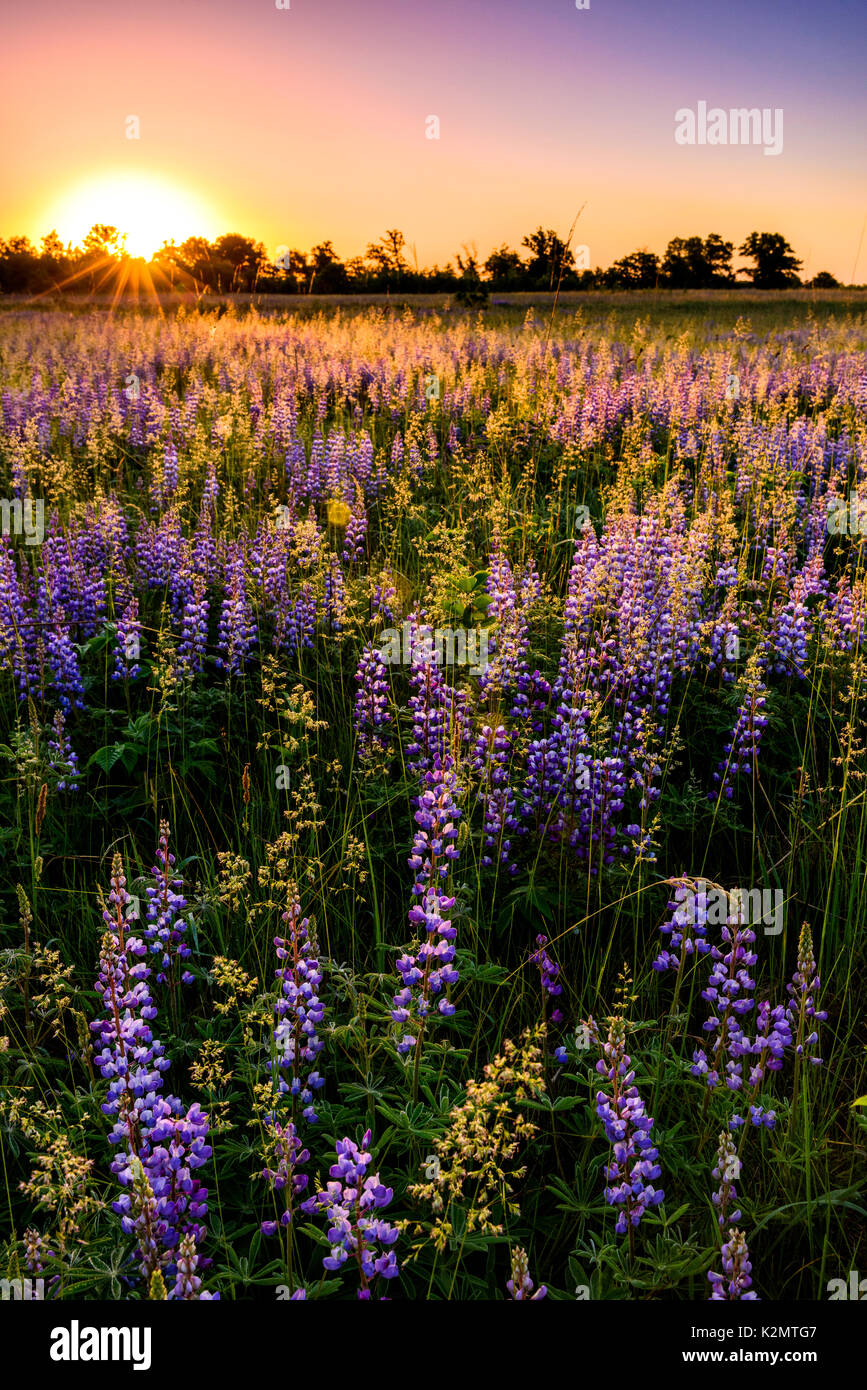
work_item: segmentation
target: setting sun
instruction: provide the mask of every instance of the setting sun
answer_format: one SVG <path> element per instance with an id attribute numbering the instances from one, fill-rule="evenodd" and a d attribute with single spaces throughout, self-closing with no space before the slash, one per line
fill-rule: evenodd
<path id="1" fill-rule="evenodd" d="M 218 230 L 213 212 L 195 196 L 180 190 L 158 176 L 131 174 L 104 174 L 83 184 L 77 185 L 48 208 L 46 216 L 46 225 L 55 226 L 62 241 L 78 244 L 95 222 L 113 225 L 125 239 L 126 250 L 131 256 L 150 258 L 167 239 L 179 242 L 192 235 L 214 236 Z"/>

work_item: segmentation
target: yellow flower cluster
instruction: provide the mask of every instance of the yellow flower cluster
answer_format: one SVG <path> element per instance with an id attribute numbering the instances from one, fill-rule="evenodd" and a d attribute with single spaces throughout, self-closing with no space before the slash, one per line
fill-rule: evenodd
<path id="1" fill-rule="evenodd" d="M 519 1109 L 520 1102 L 545 1092 L 543 1062 L 544 1024 L 524 1031 L 519 1046 L 507 1039 L 501 1052 L 484 1069 L 484 1080 L 467 1082 L 465 1101 L 451 1110 L 447 1133 L 435 1144 L 435 1157 L 426 1161 L 430 1181 L 409 1187 L 410 1194 L 420 1201 L 430 1201 L 435 1220 L 426 1233 L 423 1225 L 414 1226 L 414 1234 L 426 1234 L 439 1252 L 443 1252 L 455 1234 L 455 1207 L 463 1210 L 466 1233 L 502 1235 L 503 1225 L 494 1219 L 497 1207 L 503 1215 L 518 1215 L 519 1206 L 512 1198 L 514 1181 L 524 1176 L 526 1168 L 512 1166 L 520 1144 L 532 1138 L 538 1128 Z"/>

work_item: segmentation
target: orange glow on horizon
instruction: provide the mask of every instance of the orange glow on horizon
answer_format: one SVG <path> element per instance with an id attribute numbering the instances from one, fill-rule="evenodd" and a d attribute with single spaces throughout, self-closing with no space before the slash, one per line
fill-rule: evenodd
<path id="1" fill-rule="evenodd" d="M 112 224 L 125 239 L 125 247 L 130 256 L 150 259 L 165 241 L 181 242 L 189 236 L 198 235 L 213 238 L 222 230 L 214 211 L 201 199 L 158 175 L 123 172 L 102 174 L 77 183 L 46 205 L 43 221 L 46 231 L 54 227 L 63 242 L 79 245 L 94 223 Z"/>

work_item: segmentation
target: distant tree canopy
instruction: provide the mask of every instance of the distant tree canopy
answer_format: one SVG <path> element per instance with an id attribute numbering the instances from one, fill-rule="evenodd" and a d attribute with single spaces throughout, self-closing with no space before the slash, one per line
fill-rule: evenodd
<path id="1" fill-rule="evenodd" d="M 703 239 L 698 236 L 675 238 L 669 243 L 660 268 L 666 284 L 676 287 L 690 287 L 707 288 L 731 284 L 734 280 L 732 265 L 733 243 L 725 241 L 716 232 Z"/>
<path id="2" fill-rule="evenodd" d="M 754 286 L 761 288 L 777 288 L 800 283 L 797 273 L 803 262 L 794 256 L 793 248 L 780 233 L 752 232 L 739 249 L 739 254 L 754 261 L 753 266 L 738 272 L 750 278 Z"/>
<path id="3" fill-rule="evenodd" d="M 573 249 L 552 229 L 540 226 L 522 238 L 519 251 L 501 244 L 481 263 L 476 249 L 464 246 L 451 263 L 420 270 L 401 230 L 391 227 L 362 254 L 343 261 L 329 239 L 306 251 L 281 247 L 278 259 L 271 261 L 262 243 L 237 233 L 226 233 L 212 242 L 203 237 L 189 237 L 181 243 L 166 242 L 147 264 L 127 255 L 124 235 L 113 225 L 96 223 L 77 247 L 64 245 L 55 230 L 43 237 L 38 250 L 22 235 L 0 241 L 0 292 L 38 294 L 59 290 L 77 292 L 116 291 L 134 278 L 135 264 L 157 289 L 171 288 L 220 293 L 258 291 L 296 295 L 306 294 L 453 292 L 460 303 L 483 304 L 491 292 L 587 289 L 669 288 L 686 290 L 736 286 L 741 275 L 758 289 L 798 286 L 802 262 L 781 233 L 751 232 L 736 252 L 751 264 L 733 271 L 734 244 L 716 233 L 672 238 L 662 257 L 643 246 L 604 268 L 578 270 Z M 806 283 L 815 288 L 833 288 L 839 284 L 829 272 L 821 271 Z"/>

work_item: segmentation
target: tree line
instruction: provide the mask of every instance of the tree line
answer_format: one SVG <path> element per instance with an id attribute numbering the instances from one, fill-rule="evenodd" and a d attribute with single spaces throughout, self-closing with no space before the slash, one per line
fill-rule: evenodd
<path id="1" fill-rule="evenodd" d="M 282 247 L 276 259 L 269 257 L 262 242 L 231 232 L 211 242 L 201 236 L 166 242 L 147 263 L 126 254 L 124 236 L 112 225 L 96 223 L 78 246 L 64 245 L 55 230 L 44 236 L 38 249 L 23 235 L 0 241 L 0 292 L 37 294 L 59 290 L 90 293 L 119 287 L 146 268 L 156 288 L 222 292 L 252 291 L 298 295 L 309 294 L 450 292 L 466 304 L 483 303 L 491 292 L 655 288 L 700 289 L 733 287 L 741 276 L 754 287 L 764 289 L 799 286 L 802 263 L 783 234 L 752 231 L 736 251 L 748 264 L 734 271 L 735 245 L 716 234 L 672 238 L 662 257 L 644 247 L 604 268 L 586 266 L 587 248 L 574 249 L 553 230 L 540 227 L 522 238 L 519 251 L 502 244 L 481 263 L 474 247 L 463 246 L 453 262 L 420 269 L 400 229 L 389 229 L 361 255 L 343 261 L 327 239 L 308 251 Z M 806 282 L 811 287 L 832 288 L 839 282 L 825 270 Z"/>

